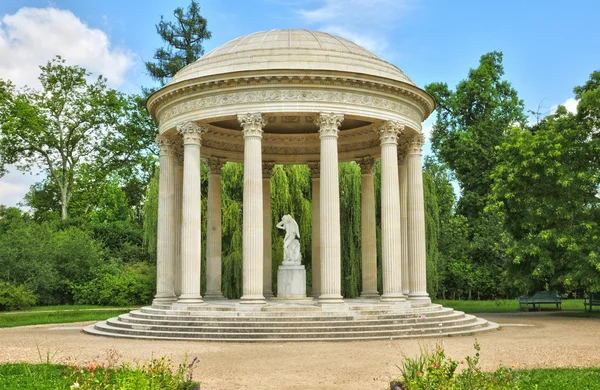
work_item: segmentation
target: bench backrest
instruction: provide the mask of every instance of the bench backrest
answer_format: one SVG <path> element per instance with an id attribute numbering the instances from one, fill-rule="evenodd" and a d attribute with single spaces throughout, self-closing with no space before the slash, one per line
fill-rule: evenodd
<path id="1" fill-rule="evenodd" d="M 560 296 L 559 296 L 557 291 L 539 291 L 541 292 L 536 292 L 533 296 L 534 299 L 560 299 Z"/>

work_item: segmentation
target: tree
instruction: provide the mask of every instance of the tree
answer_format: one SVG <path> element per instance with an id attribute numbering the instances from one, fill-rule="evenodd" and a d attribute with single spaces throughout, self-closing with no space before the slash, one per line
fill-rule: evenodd
<path id="1" fill-rule="evenodd" d="M 458 84 L 455 91 L 451 91 L 445 83 L 431 83 L 424 88 L 435 97 L 437 103 L 436 110 L 437 115 L 431 140 L 433 148 L 440 159 L 454 172 L 462 191 L 462 195 L 458 203 L 458 211 L 471 221 L 480 214 L 484 208 L 491 186 L 490 175 L 497 163 L 496 147 L 501 144 L 510 127 L 516 124 L 524 124 L 526 119 L 523 113 L 523 103 L 518 97 L 517 93 L 508 82 L 501 79 L 504 73 L 502 62 L 502 53 L 492 52 L 481 56 L 479 67 L 469 70 L 468 78 Z"/>
<path id="2" fill-rule="evenodd" d="M 600 204 L 595 195 L 600 184 L 600 144 L 597 131 L 600 90 L 600 72 L 594 72 L 584 86 L 575 88 L 576 96 L 580 100 L 577 115 L 570 114 L 561 106 L 537 125 L 530 128 L 513 130 L 499 149 L 501 163 L 496 167 L 493 177 L 493 195 L 496 202 L 490 207 L 504 215 L 504 224 L 515 240 L 509 252 L 513 259 L 509 269 L 518 288 L 531 291 L 542 288 L 555 288 L 567 291 L 583 288 L 593 291 L 600 291 L 600 259 L 597 248 L 600 237 Z"/>
<path id="3" fill-rule="evenodd" d="M 100 76 L 90 83 L 91 74 L 79 66 L 68 66 L 62 57 L 58 56 L 42 67 L 39 78 L 42 87 L 40 91 L 28 89 L 17 90 L 10 82 L 0 81 L 0 174 L 6 173 L 7 165 L 14 164 L 20 171 L 27 172 L 37 167 L 45 173 L 49 184 L 58 191 L 61 218 L 66 219 L 75 184 L 82 166 L 91 166 L 96 175 L 104 179 L 107 173 L 123 169 L 133 170 L 137 162 L 151 159 L 151 138 L 133 115 L 139 109 L 133 97 L 129 99 L 122 94 L 106 86 L 106 80 Z"/>
<path id="4" fill-rule="evenodd" d="M 207 20 L 200 15 L 200 8 L 197 2 L 192 0 L 186 12 L 180 7 L 175 9 L 174 14 L 176 21 L 174 22 L 164 20 L 162 16 L 158 25 L 156 25 L 156 31 L 167 44 L 167 48 L 160 48 L 155 51 L 154 58 L 158 62 L 145 62 L 145 66 L 151 77 L 155 80 L 160 82 L 161 86 L 166 84 L 175 74 L 185 66 L 192 63 L 204 54 L 203 41 L 211 38 L 211 32 L 207 30 Z"/>

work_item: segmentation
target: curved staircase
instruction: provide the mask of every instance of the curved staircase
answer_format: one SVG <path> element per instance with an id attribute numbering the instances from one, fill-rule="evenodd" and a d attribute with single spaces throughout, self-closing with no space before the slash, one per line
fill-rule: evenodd
<path id="1" fill-rule="evenodd" d="M 310 301 L 306 303 L 286 302 L 270 302 L 257 310 L 245 310 L 233 301 L 213 301 L 206 305 L 181 310 L 169 305 L 155 305 L 137 310 L 85 327 L 84 331 L 90 334 L 117 337 L 150 339 L 225 341 L 245 342 L 252 341 L 322 341 L 345 340 L 366 340 L 465 335 L 497 329 L 498 324 L 436 304 L 399 310 L 393 305 L 365 300 L 346 300 L 344 307 L 334 311 L 324 309 Z"/>

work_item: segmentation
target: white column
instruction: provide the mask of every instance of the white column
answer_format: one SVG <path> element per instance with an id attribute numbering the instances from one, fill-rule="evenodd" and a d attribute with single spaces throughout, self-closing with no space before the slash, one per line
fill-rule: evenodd
<path id="1" fill-rule="evenodd" d="M 240 304 L 266 304 L 263 294 L 263 257 L 264 253 L 263 246 L 264 234 L 263 223 L 262 174 L 262 128 L 267 124 L 260 113 L 250 114 L 238 115 L 238 120 L 243 128 L 244 140 L 244 180 L 243 203 L 243 295 L 240 300 Z"/>
<path id="2" fill-rule="evenodd" d="M 174 272 L 175 252 L 176 244 L 174 240 L 175 216 L 174 212 L 175 200 L 175 150 L 176 144 L 173 139 L 163 135 L 159 135 L 156 140 L 160 150 L 160 165 L 159 188 L 157 232 L 157 291 L 153 303 L 156 304 L 162 304 L 175 302 L 176 298 L 174 292 Z"/>
<path id="3" fill-rule="evenodd" d="M 339 304 L 344 302 L 341 293 L 341 249 L 340 226 L 339 180 L 338 163 L 338 149 L 337 144 L 339 127 L 344 118 L 342 114 L 328 113 L 321 113 L 318 118 L 319 131 L 321 143 L 320 148 L 320 163 L 322 183 L 320 194 L 320 236 L 321 258 L 321 294 L 319 298 L 319 303 L 326 304 Z"/>
<path id="4" fill-rule="evenodd" d="M 374 171 L 375 159 L 370 157 L 357 161 L 361 169 L 362 186 L 361 191 L 361 229 L 362 285 L 361 298 L 379 298 L 379 294 L 377 288 L 377 254 L 376 231 L 375 208 L 374 183 Z"/>
<path id="5" fill-rule="evenodd" d="M 423 135 L 419 134 L 410 138 L 408 148 L 407 165 L 408 194 L 407 198 L 408 218 L 407 222 L 408 226 L 408 246 L 409 266 L 411 274 L 410 283 L 409 299 L 419 302 L 429 303 L 430 299 L 426 290 L 426 254 L 425 231 L 425 219 L 424 210 L 422 168 L 421 158 L 424 139 Z"/>
<path id="6" fill-rule="evenodd" d="M 223 298 L 221 287 L 222 241 L 221 200 L 221 170 L 225 162 L 218 158 L 210 158 L 207 160 L 209 171 L 207 209 L 207 260 L 206 267 L 207 289 L 204 297 L 216 299 Z"/>
<path id="7" fill-rule="evenodd" d="M 320 165 L 317 161 L 316 163 L 309 163 L 308 165 L 311 172 L 312 191 L 311 230 L 311 246 L 312 260 L 311 265 L 312 275 L 312 296 L 318 298 L 321 293 L 321 271 L 320 226 Z"/>
<path id="8" fill-rule="evenodd" d="M 272 226 L 271 203 L 270 193 L 271 189 L 271 177 L 274 165 L 274 163 L 263 163 L 262 168 L 262 175 L 263 214 L 263 230 L 264 228 L 263 241 L 264 258 L 263 269 L 263 293 L 264 297 L 273 297 L 272 284 Z"/>
<path id="9" fill-rule="evenodd" d="M 201 284 L 201 180 L 200 151 L 202 135 L 208 129 L 193 122 L 186 122 L 176 126 L 183 138 L 184 150 L 183 186 L 182 207 L 181 254 L 181 268 L 182 276 L 181 293 L 177 303 L 191 305 L 204 303 L 200 294 Z"/>
<path id="10" fill-rule="evenodd" d="M 397 140 L 399 134 L 405 127 L 396 121 L 388 121 L 378 128 L 381 142 L 381 223 L 382 245 L 382 265 L 383 287 L 382 301 L 405 301 L 405 297 L 402 293 L 401 279 L 400 212 L 397 152 Z"/>
<path id="11" fill-rule="evenodd" d="M 400 250 L 401 254 L 401 267 L 402 291 L 403 295 L 408 296 L 410 287 L 410 276 L 408 260 L 408 243 L 407 220 L 407 175 L 406 152 L 406 145 L 405 143 L 398 148 L 398 173 L 400 198 L 400 223 L 401 235 L 400 242 L 401 246 Z"/>
<path id="12" fill-rule="evenodd" d="M 175 267 L 174 278 L 175 294 L 178 298 L 181 294 L 182 273 L 181 266 L 181 234 L 182 212 L 183 175 L 183 162 L 184 158 L 183 154 L 183 145 L 180 140 L 176 149 L 175 181 L 175 204 L 174 208 L 175 220 L 174 234 L 175 250 Z"/>

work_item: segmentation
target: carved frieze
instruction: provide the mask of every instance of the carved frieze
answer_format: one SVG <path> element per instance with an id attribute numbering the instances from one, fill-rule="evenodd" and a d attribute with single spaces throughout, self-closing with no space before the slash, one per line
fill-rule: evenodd
<path id="1" fill-rule="evenodd" d="M 159 122 L 165 121 L 177 115 L 198 110 L 247 103 L 260 103 L 271 104 L 277 102 L 316 102 L 350 104 L 377 108 L 399 113 L 420 123 L 422 119 L 420 113 L 415 109 L 394 99 L 370 95 L 366 93 L 338 91 L 293 89 L 273 89 L 271 90 L 262 90 L 229 92 L 216 95 L 200 96 L 193 99 L 174 104 L 160 113 Z M 289 117 L 295 120 L 300 117 Z"/>

